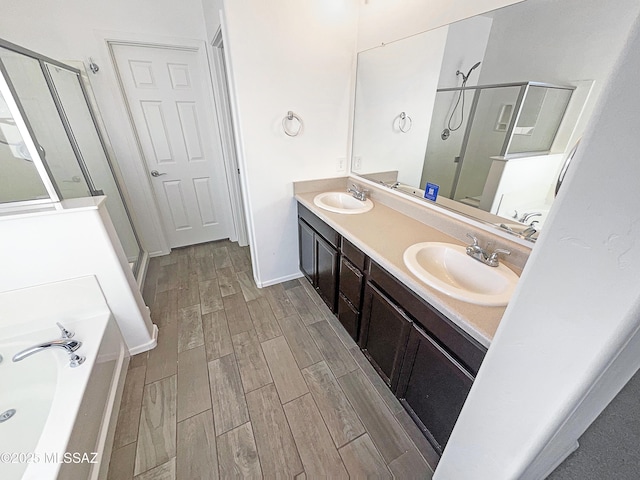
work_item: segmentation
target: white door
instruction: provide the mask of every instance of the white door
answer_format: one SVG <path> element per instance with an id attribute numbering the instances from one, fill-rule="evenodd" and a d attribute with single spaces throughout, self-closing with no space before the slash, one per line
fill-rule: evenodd
<path id="1" fill-rule="evenodd" d="M 212 118 L 213 107 L 207 82 L 208 69 L 205 56 L 197 49 L 190 49 L 136 45 L 111 44 L 119 75 L 161 213 L 165 232 L 171 247 L 190 245 L 229 237 L 231 227 L 229 194 L 219 142 Z"/>

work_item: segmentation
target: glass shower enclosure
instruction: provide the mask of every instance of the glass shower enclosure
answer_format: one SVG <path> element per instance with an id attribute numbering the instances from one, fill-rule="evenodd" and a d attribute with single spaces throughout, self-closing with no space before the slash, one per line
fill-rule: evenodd
<path id="1" fill-rule="evenodd" d="M 117 179 L 115 167 L 109 156 L 109 151 L 98 125 L 98 120 L 90 105 L 88 93 L 79 70 L 0 39 L 0 207 L 27 207 L 81 197 L 106 195 L 106 206 L 133 272 L 137 276 L 144 255 Z"/>
<path id="2" fill-rule="evenodd" d="M 440 194 L 471 206 L 478 207 L 493 160 L 497 158 L 507 158 L 544 155 L 552 152 L 553 144 L 575 87 L 535 82 L 514 83 L 437 89 L 421 184 L 422 189 L 430 178 L 439 178 Z M 443 131 L 442 125 L 451 127 Z"/>

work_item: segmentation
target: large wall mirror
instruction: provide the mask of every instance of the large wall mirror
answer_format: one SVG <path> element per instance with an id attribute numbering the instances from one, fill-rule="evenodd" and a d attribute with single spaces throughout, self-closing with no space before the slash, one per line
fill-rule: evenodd
<path id="1" fill-rule="evenodd" d="M 640 11 L 638 0 L 622 0 L 612 3 L 599 0 L 529 0 L 358 53 L 353 143 L 351 165 L 353 173 L 388 186 L 400 192 L 423 197 L 437 188 L 437 203 L 530 240 L 536 239 L 556 194 L 558 180 L 575 150 L 633 24 Z"/>

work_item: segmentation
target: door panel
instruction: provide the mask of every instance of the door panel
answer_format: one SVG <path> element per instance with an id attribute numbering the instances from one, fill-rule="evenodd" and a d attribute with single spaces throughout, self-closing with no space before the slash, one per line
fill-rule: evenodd
<path id="1" fill-rule="evenodd" d="M 310 282 L 314 286 L 316 282 L 315 276 L 316 274 L 315 263 L 315 234 L 312 228 L 301 219 L 298 219 L 299 233 L 300 255 L 299 262 L 301 271 Z"/>
<path id="2" fill-rule="evenodd" d="M 139 103 L 142 111 L 146 129 L 148 133 L 151 143 L 153 156 L 151 158 L 154 162 L 156 166 L 163 163 L 173 163 L 174 159 L 172 154 L 167 127 L 162 102 L 144 101 Z"/>
<path id="3" fill-rule="evenodd" d="M 316 244 L 317 265 L 316 280 L 318 292 L 334 314 L 337 310 L 336 305 L 337 286 L 336 283 L 338 268 L 338 253 L 336 249 L 316 234 L 315 236 Z"/>
<path id="4" fill-rule="evenodd" d="M 229 193 L 217 131 L 214 127 L 213 108 L 207 82 L 208 69 L 205 55 L 197 49 L 111 44 L 130 113 L 149 173 L 154 170 L 158 172 L 151 180 L 162 216 L 165 230 L 170 246 L 175 247 L 228 238 L 231 232 Z"/>
<path id="5" fill-rule="evenodd" d="M 398 396 L 403 400 L 413 414 L 425 428 L 429 438 L 436 449 L 441 454 L 450 436 L 473 382 L 473 377 L 463 368 L 429 336 L 414 326 L 411 332 L 403 369 L 403 378 L 406 371 L 406 382 L 399 386 Z"/>
<path id="6" fill-rule="evenodd" d="M 187 153 L 187 157 L 189 161 L 201 161 L 205 160 L 200 133 L 201 128 L 199 124 L 195 103 L 191 102 L 177 102 L 178 113 Z"/>
<path id="7" fill-rule="evenodd" d="M 198 202 L 201 225 L 205 227 L 215 224 L 217 218 L 213 199 L 211 196 L 211 187 L 209 178 L 195 178 L 193 181 L 194 189 L 196 194 L 196 198 Z"/>
<path id="8" fill-rule="evenodd" d="M 370 283 L 366 284 L 362 320 L 362 327 L 359 339 L 359 344 L 387 384 L 395 391 L 400 373 L 400 368 L 412 323 L 411 319 L 380 291 Z"/>
<path id="9" fill-rule="evenodd" d="M 190 228 L 189 221 L 187 213 L 184 207 L 184 197 L 180 181 L 167 181 L 163 183 L 164 188 L 169 204 L 173 228 L 177 231 Z"/>

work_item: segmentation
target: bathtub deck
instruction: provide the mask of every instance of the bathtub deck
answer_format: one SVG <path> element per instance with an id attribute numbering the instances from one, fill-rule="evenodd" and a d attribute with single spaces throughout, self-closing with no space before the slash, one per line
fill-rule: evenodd
<path id="1" fill-rule="evenodd" d="M 109 471 L 109 480 L 185 479 L 242 477 L 267 478 L 338 478 L 374 476 L 380 478 L 430 478 L 432 473 L 424 458 L 433 461 L 433 452 L 409 417 L 304 278 L 258 290 L 252 279 L 249 250 L 227 240 L 174 250 L 170 256 L 151 259 L 143 293 L 159 331 L 158 348 L 132 358 L 126 380 Z"/>

